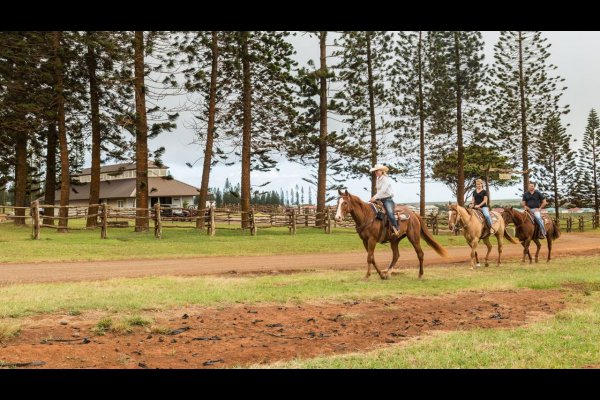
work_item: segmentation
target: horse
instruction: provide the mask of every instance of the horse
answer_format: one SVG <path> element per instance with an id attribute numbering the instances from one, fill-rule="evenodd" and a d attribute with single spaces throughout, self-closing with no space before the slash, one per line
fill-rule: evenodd
<path id="1" fill-rule="evenodd" d="M 538 256 L 541 248 L 541 244 L 539 240 L 539 228 L 538 224 L 533 222 L 526 212 L 519 212 L 511 207 L 504 210 L 502 216 L 506 225 L 511 222 L 515 225 L 515 234 L 524 248 L 523 257 L 521 262 L 525 262 L 525 255 L 529 257 L 530 265 L 532 262 L 532 257 L 529 251 L 529 247 L 532 240 L 536 243 L 537 249 L 535 256 L 535 262 L 538 263 Z M 553 241 L 559 238 L 561 234 L 560 229 L 552 219 L 544 221 L 547 234 L 546 236 L 548 249 L 547 263 L 551 260 L 551 254 Z"/>
<path id="2" fill-rule="evenodd" d="M 363 201 L 357 196 L 352 195 L 346 190 L 342 192 L 338 190 L 340 197 L 338 201 L 335 219 L 339 222 L 349 213 L 352 217 L 356 225 L 356 230 L 368 254 L 367 261 L 368 267 L 364 280 L 368 279 L 371 273 L 371 264 L 375 267 L 381 279 L 389 279 L 391 272 L 399 257 L 398 244 L 406 236 L 415 250 L 419 259 L 419 278 L 423 277 L 423 251 L 420 244 L 421 236 L 441 257 L 447 257 L 447 251 L 433 237 L 427 229 L 426 225 L 420 216 L 411 211 L 406 207 L 399 207 L 403 214 L 409 217 L 399 221 L 399 236 L 392 235 L 390 224 L 385 223 L 387 219 L 381 220 L 377 218 L 377 212 L 367 203 Z M 374 258 L 374 251 L 377 243 L 384 243 L 390 242 L 393 255 L 392 261 L 387 269 L 383 273 L 378 267 Z"/>
<path id="3" fill-rule="evenodd" d="M 484 222 L 479 219 L 474 213 L 457 204 L 452 204 L 449 209 L 448 222 L 449 230 L 454 231 L 457 227 L 462 226 L 464 236 L 471 249 L 470 262 L 471 260 L 471 269 L 475 269 L 475 267 L 481 267 L 476 249 L 479 241 L 483 240 L 488 249 L 485 258 L 485 267 L 489 266 L 488 258 L 492 250 L 492 246 L 489 235 L 482 239 L 481 237 L 484 230 Z M 496 231 L 494 235 L 496 237 L 498 245 L 498 255 L 497 266 L 501 265 L 501 257 L 503 246 L 503 237 L 515 244 L 519 244 L 516 240 L 508 235 L 505 229 L 505 222 L 499 213 L 491 211 L 491 217 L 495 216 L 497 220 L 491 225 Z"/>

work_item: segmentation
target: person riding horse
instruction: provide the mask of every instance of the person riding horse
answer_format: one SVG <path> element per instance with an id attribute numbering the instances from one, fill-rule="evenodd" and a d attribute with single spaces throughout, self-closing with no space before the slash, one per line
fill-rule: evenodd
<path id="1" fill-rule="evenodd" d="M 530 182 L 528 191 L 524 193 L 522 200 L 522 205 L 525 211 L 529 212 L 533 212 L 536 221 L 540 229 L 540 238 L 546 238 L 546 230 L 541 215 L 541 210 L 547 205 L 547 201 L 543 194 L 539 191 L 535 189 L 536 187 L 536 183 Z"/>
<path id="2" fill-rule="evenodd" d="M 374 172 L 377 177 L 376 184 L 377 193 L 369 200 L 373 204 L 376 200 L 380 200 L 383 204 L 391 224 L 394 236 L 399 237 L 400 235 L 398 223 L 394 213 L 395 205 L 392 199 L 393 195 L 390 178 L 386 175 L 389 168 L 380 164 L 378 164 L 371 168 L 369 172 Z"/>
<path id="3" fill-rule="evenodd" d="M 476 179 L 476 188 L 473 192 L 471 201 L 470 206 L 471 208 L 480 209 L 485 218 L 486 224 L 486 231 L 482 234 L 482 238 L 484 238 L 495 234 L 495 231 L 492 226 L 493 225 L 489 210 L 488 199 L 488 195 L 487 191 L 483 187 L 483 181 L 480 179 Z"/>

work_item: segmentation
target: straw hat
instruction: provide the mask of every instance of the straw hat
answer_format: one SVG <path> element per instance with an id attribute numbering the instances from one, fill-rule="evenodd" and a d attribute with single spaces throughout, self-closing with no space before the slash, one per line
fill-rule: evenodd
<path id="1" fill-rule="evenodd" d="M 378 170 L 382 170 L 384 172 L 388 172 L 389 170 L 389 168 L 381 164 L 376 164 L 372 169 L 371 167 L 370 172 L 373 172 Z"/>

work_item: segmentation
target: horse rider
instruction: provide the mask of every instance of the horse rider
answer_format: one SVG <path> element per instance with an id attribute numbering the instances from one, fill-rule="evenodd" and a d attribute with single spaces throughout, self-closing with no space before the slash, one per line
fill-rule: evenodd
<path id="1" fill-rule="evenodd" d="M 541 216 L 541 210 L 546 206 L 547 202 L 546 198 L 544 196 L 540 191 L 536 190 L 536 183 L 530 182 L 528 187 L 528 191 L 524 193 L 522 200 L 522 205 L 526 211 L 533 213 L 538 224 L 540 228 L 540 232 L 543 238 L 545 238 L 547 234 L 545 228 L 544 223 Z"/>
<path id="2" fill-rule="evenodd" d="M 473 192 L 471 201 L 470 206 L 471 208 L 480 209 L 483 214 L 485 218 L 486 224 L 486 228 L 481 237 L 483 238 L 496 233 L 492 226 L 493 225 L 489 210 L 488 199 L 488 195 L 487 191 L 483 187 L 483 181 L 480 179 L 476 179 L 476 188 Z"/>
<path id="3" fill-rule="evenodd" d="M 392 199 L 393 195 L 391 184 L 391 180 L 387 175 L 389 168 L 380 164 L 375 165 L 369 172 L 375 172 L 376 178 L 376 187 L 377 193 L 369 200 L 373 204 L 376 200 L 380 200 L 383 204 L 391 224 L 393 231 L 393 235 L 397 237 L 400 236 L 398 223 L 394 212 L 395 204 Z"/>

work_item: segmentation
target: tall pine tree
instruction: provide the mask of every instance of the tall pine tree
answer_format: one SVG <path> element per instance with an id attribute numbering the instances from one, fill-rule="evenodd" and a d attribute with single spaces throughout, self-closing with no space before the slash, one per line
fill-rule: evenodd
<path id="1" fill-rule="evenodd" d="M 489 108 L 486 113 L 489 117 L 489 123 L 508 154 L 524 170 L 530 169 L 529 156 L 539 143 L 538 138 L 549 120 L 555 113 L 568 113 L 568 106 L 563 107 L 559 106 L 559 101 L 566 87 L 560 87 L 565 78 L 550 75 L 556 67 L 549 63 L 549 45 L 539 31 L 530 32 L 520 31 L 502 31 L 499 40 L 494 49 L 495 61 L 490 72 Z M 529 175 L 524 173 L 523 190 L 528 191 Z"/>

